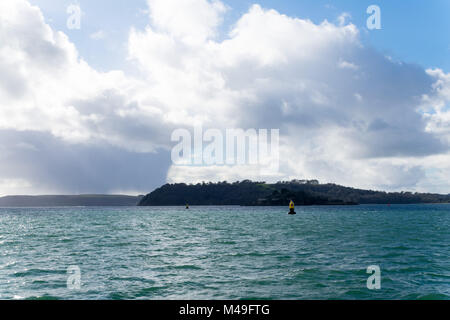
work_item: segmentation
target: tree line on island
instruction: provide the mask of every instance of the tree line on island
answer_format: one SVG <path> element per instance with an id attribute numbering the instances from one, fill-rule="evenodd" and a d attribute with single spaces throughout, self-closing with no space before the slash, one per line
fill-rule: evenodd
<path id="1" fill-rule="evenodd" d="M 176 184 L 167 184 L 155 190 L 141 199 L 138 206 L 181 206 L 186 204 L 193 205 L 229 205 L 252 206 L 286 206 L 292 199 L 298 206 L 311 205 L 346 205 L 369 204 L 404 204 L 427 203 L 450 203 L 450 195 L 445 195 L 426 193 L 398 192 L 388 192 L 358 189 L 332 184 L 321 184 L 316 180 L 300 180 L 284 181 L 271 184 L 264 182 L 255 182 L 248 180 L 229 183 L 225 181 L 216 183 L 208 182 L 193 184 L 180 183 Z"/>

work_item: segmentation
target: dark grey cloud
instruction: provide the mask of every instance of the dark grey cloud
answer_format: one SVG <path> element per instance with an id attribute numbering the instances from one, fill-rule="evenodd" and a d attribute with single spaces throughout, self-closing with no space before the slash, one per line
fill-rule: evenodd
<path id="1" fill-rule="evenodd" d="M 113 89 L 109 89 L 101 92 L 94 98 L 86 99 L 75 99 L 69 103 L 83 116 L 88 118 L 82 122 L 87 131 L 97 139 L 112 142 L 117 145 L 128 149 L 142 151 L 151 151 L 161 148 L 169 149 L 171 132 L 176 128 L 173 124 L 164 122 L 161 113 L 153 114 L 142 111 L 142 110 L 136 101 L 128 101 L 126 96 Z M 97 120 L 89 120 L 89 117 L 93 117 Z"/>
<path id="2" fill-rule="evenodd" d="M 87 131 L 98 139 L 102 140 L 111 141 L 120 146 L 126 148 L 141 151 L 152 151 L 158 148 L 170 149 L 170 137 L 172 132 L 176 127 L 171 123 L 164 122 L 161 113 L 152 114 L 143 111 L 136 101 L 127 101 L 127 97 L 121 94 L 116 90 L 111 89 L 99 93 L 96 97 L 88 99 L 81 99 L 73 100 L 69 103 L 82 115 L 87 117 L 94 116 L 97 120 L 94 121 L 86 120 L 83 123 Z"/>
<path id="3" fill-rule="evenodd" d="M 71 144 L 60 140 L 47 133 L 34 132 L 30 131 L 22 132 L 1 130 L 0 135 L 1 154 L 0 159 L 0 179 L 23 179 L 31 183 L 34 190 L 54 190 L 59 193 L 108 193 L 116 191 L 137 191 L 148 192 L 159 186 L 165 182 L 170 162 L 170 153 L 161 149 L 156 153 L 134 153 L 106 144 L 91 143 L 77 144 Z"/>

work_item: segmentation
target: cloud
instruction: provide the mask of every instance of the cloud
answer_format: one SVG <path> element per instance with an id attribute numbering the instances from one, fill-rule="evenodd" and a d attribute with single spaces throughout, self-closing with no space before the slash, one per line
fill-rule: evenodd
<path id="1" fill-rule="evenodd" d="M 106 35 L 104 31 L 102 30 L 98 30 L 98 31 L 91 34 L 90 37 L 91 39 L 96 40 L 100 40 L 104 39 Z"/>
<path id="2" fill-rule="evenodd" d="M 449 146 L 437 136 L 426 130 L 427 122 L 417 108 L 422 104 L 422 96 L 431 91 L 435 80 L 419 66 L 394 62 L 360 43 L 356 27 L 351 24 L 334 25 L 327 22 L 317 25 L 308 20 L 296 19 L 254 5 L 237 22 L 227 38 L 221 42 L 205 41 L 201 47 L 187 43 L 182 35 L 160 33 L 151 24 L 144 32 L 133 30 L 130 37 L 130 58 L 137 62 L 162 92 L 178 92 L 176 97 L 160 97 L 169 110 L 178 110 L 184 115 L 180 118 L 192 123 L 200 120 L 191 115 L 202 115 L 200 121 L 209 126 L 255 128 L 280 128 L 286 145 L 281 158 L 293 158 L 295 161 L 285 161 L 281 174 L 285 176 L 304 176 L 356 185 L 388 188 L 413 187 L 424 177 L 424 168 L 399 161 L 403 158 L 424 157 L 447 152 Z M 189 167 L 170 169 L 169 179 L 176 181 L 206 179 L 221 180 L 228 175 L 244 178 L 250 174 L 248 168 L 216 168 Z"/>
<path id="3" fill-rule="evenodd" d="M 162 145 L 167 149 L 169 138 L 164 137 L 170 126 L 164 126 L 163 112 L 138 102 L 139 95 L 133 93 L 140 88 L 144 90 L 145 85 L 125 76 L 122 71 L 98 72 L 81 59 L 75 47 L 64 33 L 52 30 L 45 22 L 40 10 L 26 1 L 1 1 L 0 6 L 0 38 L 8 40 L 0 42 L 0 136 L 2 142 L 2 155 L 0 159 L 0 176 L 4 193 L 110 192 L 114 190 L 132 190 L 144 192 L 163 183 L 170 163 L 167 150 L 156 150 Z"/>
<path id="4" fill-rule="evenodd" d="M 431 94 L 424 95 L 421 109 L 425 114 L 427 120 L 427 131 L 442 137 L 440 138 L 448 144 L 450 144 L 450 74 L 446 74 L 440 69 L 430 69 L 426 72 L 436 80 L 433 86 Z"/>
<path id="5" fill-rule="evenodd" d="M 186 42 L 194 44 L 203 42 L 215 36 L 218 27 L 222 20 L 222 15 L 227 9 L 225 5 L 219 1 L 210 2 L 207 0 L 187 0 L 183 1 L 147 0 L 153 25 L 159 32 L 183 39 Z"/>
<path id="6" fill-rule="evenodd" d="M 340 62 L 339 60 L 338 66 L 339 68 L 344 69 L 358 70 L 360 68 L 357 65 L 351 62 L 346 62 L 348 61 L 341 60 Z"/>
<path id="7" fill-rule="evenodd" d="M 349 13 L 345 12 L 343 13 L 339 16 L 337 20 L 338 20 L 339 27 L 340 26 L 344 26 L 347 22 L 348 19 L 351 19 L 351 15 Z"/>
<path id="8" fill-rule="evenodd" d="M 0 70 L 5 71 L 0 74 L 0 128 L 27 131 L 49 132 L 56 137 L 71 143 L 90 143 L 94 141 L 100 141 L 130 150 L 142 152 L 153 151 L 158 147 L 158 140 L 151 136 L 153 124 L 161 130 L 164 123 L 163 112 L 139 103 L 139 95 L 134 93 L 138 90 L 143 90 L 146 85 L 125 76 L 122 71 L 98 72 L 81 59 L 75 47 L 63 33 L 54 31 L 45 23 L 41 11 L 27 2 L 21 1 L 1 1 L 0 19 L 2 39 L 9 39 L 0 44 Z M 146 143 L 138 142 L 145 139 Z"/>
<path id="9" fill-rule="evenodd" d="M 25 131 L 1 130 L 0 135 L 0 178 L 0 194 L 33 194 L 108 193 L 121 191 L 127 193 L 145 193 L 159 186 L 165 180 L 170 162 L 170 151 L 161 151 L 156 154 L 150 153 L 133 152 L 106 144 L 91 142 L 90 144 L 68 143 L 48 133 L 32 131 Z"/>
<path id="10" fill-rule="evenodd" d="M 38 190 L 60 192 L 107 192 L 111 190 L 148 190 L 166 181 L 237 180 L 252 178 L 256 180 L 298 178 L 313 178 L 354 186 L 385 189 L 431 189 L 434 181 L 442 181 L 449 169 L 445 163 L 448 157 L 450 118 L 448 109 L 450 76 L 441 70 L 424 70 L 417 65 L 395 62 L 360 42 L 358 29 L 343 17 L 338 25 L 325 21 L 317 25 L 309 20 L 293 18 L 255 4 L 235 22 L 227 35 L 219 34 L 228 7 L 220 1 L 192 0 L 182 2 L 173 0 L 148 0 L 148 26 L 144 29 L 130 28 L 127 57 L 137 72 L 129 74 L 122 71 L 98 72 L 80 57 L 74 45 L 64 33 L 53 30 L 45 23 L 41 11 L 24 0 L 0 2 L 0 39 L 8 39 L 0 43 L 0 137 L 3 141 L 0 174 L 4 186 L 22 184 L 27 191 Z M 188 128 L 200 124 L 205 128 L 280 128 L 280 173 L 275 176 L 261 176 L 258 170 L 244 166 L 226 167 L 172 167 L 169 157 L 171 145 L 170 136 L 175 128 Z M 439 182 L 439 191 L 449 190 L 449 183 Z"/>

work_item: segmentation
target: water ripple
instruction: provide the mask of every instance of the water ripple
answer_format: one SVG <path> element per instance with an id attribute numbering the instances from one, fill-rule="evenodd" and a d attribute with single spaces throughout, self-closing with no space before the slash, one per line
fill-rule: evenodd
<path id="1" fill-rule="evenodd" d="M 292 299 L 450 299 L 450 205 L 407 205 L 396 206 L 309 207 L 299 209 L 296 216 L 287 216 L 285 208 L 193 207 L 188 212 L 182 208 L 116 208 L 0 209 L 0 299 Z M 371 265 L 380 265 L 382 290 L 368 290 L 366 268 Z M 67 282 L 71 274 L 66 271 L 69 266 L 78 266 L 81 273 L 81 286 L 79 290 L 68 289 Z"/>

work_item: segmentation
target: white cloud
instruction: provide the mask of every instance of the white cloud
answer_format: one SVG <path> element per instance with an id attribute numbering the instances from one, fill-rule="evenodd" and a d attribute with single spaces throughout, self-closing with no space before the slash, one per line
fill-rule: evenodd
<path id="1" fill-rule="evenodd" d="M 180 38 L 189 43 L 197 43 L 202 42 L 210 38 L 215 36 L 217 28 L 222 20 L 222 14 L 226 11 L 226 7 L 221 1 L 195 0 L 174 1 L 172 0 L 147 0 L 153 25 L 161 32 L 175 37 Z"/>
<path id="2" fill-rule="evenodd" d="M 340 60 L 338 64 L 338 67 L 342 69 L 345 69 L 358 70 L 359 68 L 356 64 L 342 60 Z"/>
<path id="3" fill-rule="evenodd" d="M 94 140 L 98 140 L 135 151 L 153 151 L 159 140 L 138 136 L 150 133 L 152 123 L 160 126 L 164 123 L 161 111 L 142 108 L 136 101 L 140 95 L 134 93 L 140 88 L 144 90 L 145 85 L 125 76 L 122 71 L 98 72 L 81 59 L 75 47 L 64 33 L 54 31 L 46 24 L 39 9 L 22 0 L 13 1 L 9 0 L 0 3 L 0 31 L 2 39 L 9 39 L 0 43 L 0 99 L 1 103 L 0 114 L 0 129 L 29 130 L 51 133 L 55 136 L 71 143 L 84 143 Z"/>
<path id="4" fill-rule="evenodd" d="M 339 26 L 343 26 L 346 25 L 347 21 L 347 20 L 351 19 L 351 15 L 349 13 L 345 12 L 343 13 L 339 16 L 337 20 L 338 20 L 338 22 Z"/>
<path id="5" fill-rule="evenodd" d="M 420 110 L 424 112 L 427 119 L 427 131 L 438 135 L 450 145 L 450 74 L 445 74 L 441 69 L 430 69 L 426 72 L 436 80 L 434 84 L 432 93 L 423 97 L 423 104 L 420 109 Z"/>
<path id="6" fill-rule="evenodd" d="M 91 34 L 90 37 L 91 39 L 96 40 L 100 40 L 104 39 L 106 35 L 104 31 L 102 30 L 98 30 L 98 31 Z"/>

